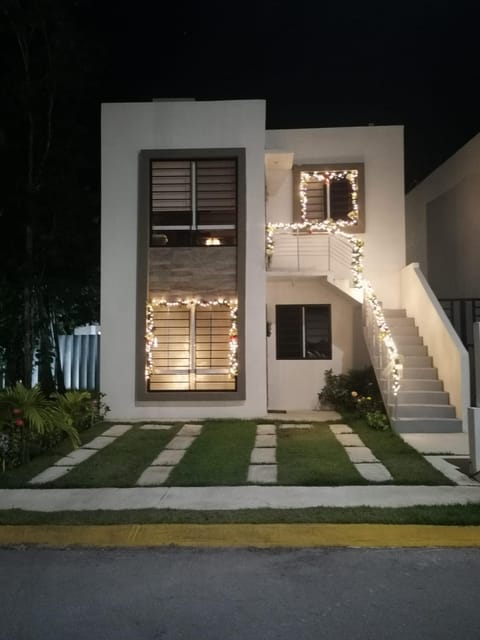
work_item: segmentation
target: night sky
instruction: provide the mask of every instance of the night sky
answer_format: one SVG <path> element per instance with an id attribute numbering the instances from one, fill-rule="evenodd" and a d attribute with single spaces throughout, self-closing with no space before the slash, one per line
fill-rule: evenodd
<path id="1" fill-rule="evenodd" d="M 404 0 L 399 2 L 335 0 L 231 2 L 173 2 L 138 0 L 134 2 L 92 1 L 87 11 L 91 37 L 102 43 L 105 65 L 101 101 L 143 100 L 178 97 L 209 99 L 261 98 L 267 100 L 267 128 L 287 128 L 362 125 L 405 125 L 406 159 L 406 190 L 412 187 L 480 130 L 480 112 L 477 95 L 479 84 L 479 27 L 480 9 L 478 0 Z"/>

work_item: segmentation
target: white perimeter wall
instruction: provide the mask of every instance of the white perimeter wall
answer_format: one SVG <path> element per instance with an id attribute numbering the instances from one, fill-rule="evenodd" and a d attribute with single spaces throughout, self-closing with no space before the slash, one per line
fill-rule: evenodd
<path id="1" fill-rule="evenodd" d="M 101 268 L 101 389 L 105 394 L 113 419 L 159 419 L 217 417 L 250 417 L 264 415 L 266 408 L 264 234 L 265 215 L 264 190 L 265 103 L 260 101 L 168 102 L 109 104 L 102 105 L 102 245 Z M 138 177 L 138 154 L 141 149 L 228 148 L 241 147 L 246 149 L 247 217 L 246 296 L 246 401 L 209 403 L 177 402 L 136 405 L 134 396 L 135 362 Z"/>
<path id="2" fill-rule="evenodd" d="M 294 152 L 294 164 L 311 164 L 363 162 L 365 167 L 365 190 L 366 232 L 362 235 L 365 240 L 364 274 L 372 283 L 377 294 L 387 308 L 400 306 L 400 271 L 405 265 L 405 213 L 404 180 L 403 126 L 369 126 L 360 127 L 290 130 L 271 130 L 266 133 L 266 150 Z M 292 221 L 292 172 L 285 169 L 283 181 L 279 172 L 275 181 L 277 187 L 267 200 L 267 219 L 272 222 L 280 221 L 287 222 Z"/>
<path id="3" fill-rule="evenodd" d="M 478 297 L 480 293 L 478 274 L 478 253 L 480 178 L 480 134 L 478 134 L 406 195 L 406 218 L 407 262 L 418 262 L 422 270 L 427 276 L 437 295 L 445 297 Z M 429 242 L 427 231 L 427 213 L 431 225 L 435 225 L 435 218 L 438 218 L 438 226 Z M 430 251 L 438 252 L 439 256 L 428 256 L 430 243 Z M 430 267 L 437 266 L 434 273 L 430 273 Z"/>

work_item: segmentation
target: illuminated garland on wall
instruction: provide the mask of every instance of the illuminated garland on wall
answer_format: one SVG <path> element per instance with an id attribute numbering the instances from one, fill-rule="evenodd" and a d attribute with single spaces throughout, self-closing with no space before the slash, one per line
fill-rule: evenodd
<path id="1" fill-rule="evenodd" d="M 283 231 L 304 232 L 310 233 L 317 232 L 323 232 L 344 237 L 351 245 L 351 266 L 353 287 L 364 289 L 364 298 L 370 306 L 378 329 L 380 338 L 385 345 L 390 362 L 392 379 L 392 393 L 396 397 L 400 388 L 401 372 L 401 366 L 398 351 L 383 313 L 381 303 L 370 284 L 363 276 L 363 255 L 364 241 L 350 233 L 346 233 L 342 228 L 354 226 L 358 221 L 358 171 L 328 172 L 301 172 L 300 191 L 302 222 L 296 223 L 268 223 L 266 229 L 266 253 L 267 265 L 269 264 L 274 252 L 274 233 Z M 313 179 L 325 182 L 347 178 L 352 186 L 352 211 L 348 214 L 349 220 L 335 220 L 330 219 L 320 222 L 310 222 L 306 219 L 308 202 L 306 182 Z"/>
<path id="2" fill-rule="evenodd" d="M 392 374 L 392 392 L 395 397 L 400 389 L 401 372 L 402 366 L 400 362 L 398 351 L 392 336 L 391 331 L 385 319 L 380 301 L 376 295 L 370 283 L 364 280 L 364 294 L 365 298 L 369 304 L 376 322 L 379 332 L 380 338 L 385 345 L 390 362 Z"/>
<path id="3" fill-rule="evenodd" d="M 330 219 L 322 222 L 310 222 L 306 221 L 297 223 L 268 223 L 266 229 L 266 253 L 267 265 L 269 264 L 274 252 L 275 243 L 273 235 L 277 232 L 288 231 L 313 233 L 314 232 L 325 232 L 345 238 L 349 242 L 352 251 L 351 256 L 351 268 L 353 276 L 353 287 L 360 288 L 364 285 L 362 284 L 363 262 L 363 252 L 364 240 L 342 230 L 342 226 L 337 222 Z"/>
<path id="4" fill-rule="evenodd" d="M 302 220 L 306 223 L 308 212 L 307 184 L 314 180 L 328 184 L 334 181 L 347 180 L 351 185 L 352 210 L 347 214 L 348 220 L 340 220 L 336 222 L 341 226 L 351 226 L 357 224 L 359 216 L 358 195 L 358 170 L 343 170 L 341 171 L 321 171 L 307 172 L 301 171 L 299 188 Z"/>
<path id="5" fill-rule="evenodd" d="M 173 301 L 168 301 L 165 299 L 154 299 L 148 302 L 146 308 L 146 334 L 145 338 L 146 344 L 146 365 L 145 376 L 147 381 L 154 372 L 152 351 L 156 343 L 156 338 L 154 332 L 154 308 L 162 306 L 167 308 L 199 306 L 200 307 L 211 307 L 226 306 L 230 311 L 230 315 L 231 325 L 229 331 L 229 374 L 232 378 L 238 375 L 238 361 L 237 357 L 238 347 L 238 339 L 237 316 L 238 304 L 236 300 L 228 300 L 223 298 L 219 298 L 212 300 L 207 300 L 193 298 L 189 299 L 180 299 Z"/>

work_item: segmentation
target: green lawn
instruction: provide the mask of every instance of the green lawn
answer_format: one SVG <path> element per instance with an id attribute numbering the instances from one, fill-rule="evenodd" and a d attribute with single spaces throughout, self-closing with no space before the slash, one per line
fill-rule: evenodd
<path id="1" fill-rule="evenodd" d="M 180 427 L 179 425 L 169 430 L 143 430 L 136 426 L 122 436 L 117 438 L 109 445 L 76 467 L 69 473 L 46 486 L 58 488 L 66 488 L 81 487 L 85 488 L 106 487 L 130 487 L 134 485 L 144 470 L 158 455 Z"/>
<path id="2" fill-rule="evenodd" d="M 45 452 L 20 467 L 9 469 L 2 473 L 0 471 L 0 488 L 15 488 L 28 487 L 28 481 L 32 478 L 52 465 L 57 461 L 72 451 L 72 446 L 69 440 L 65 439 L 59 444 L 47 452 Z M 112 425 L 107 422 L 102 422 L 87 430 L 79 433 L 82 446 L 100 435 Z"/>
<path id="3" fill-rule="evenodd" d="M 378 431 L 371 428 L 361 419 L 354 415 L 345 415 L 345 422 L 357 433 L 364 443 L 385 466 L 390 472 L 394 479 L 394 484 L 450 485 L 455 484 L 427 462 L 425 458 L 403 440 L 392 430 Z"/>
<path id="4" fill-rule="evenodd" d="M 226 511 L 214 511 L 145 509 L 118 511 L 101 511 L 31 512 L 16 509 L 0 511 L 0 525 L 30 525 L 53 524 L 66 525 L 169 524 L 181 523 L 192 524 L 221 524 L 238 523 L 242 524 L 283 523 L 337 523 L 402 524 L 461 525 L 480 525 L 480 504 L 433 506 L 420 506 L 404 508 L 382 508 L 366 507 L 344 508 L 268 509 L 250 509 Z"/>
<path id="5" fill-rule="evenodd" d="M 170 486 L 230 486 L 246 484 L 251 452 L 254 446 L 257 420 L 204 420 L 201 434 L 194 441 L 178 465 L 174 467 L 166 483 Z M 344 449 L 331 432 L 328 423 L 314 423 L 312 430 L 294 429 L 277 429 L 278 485 L 325 486 L 367 484 L 350 462 Z M 133 425 L 132 429 L 58 480 L 42 487 L 68 488 L 117 487 L 131 487 L 181 427 L 179 422 L 167 431 L 141 430 L 139 424 Z M 343 422 L 349 424 L 393 476 L 392 484 L 423 485 L 444 485 L 453 484 L 392 431 L 374 431 L 356 416 L 343 416 Z M 29 480 L 72 450 L 67 440 L 47 454 L 40 455 L 25 466 L 0 473 L 0 488 L 30 487 Z M 110 423 L 104 423 L 81 433 L 82 445 L 96 437 L 110 427 Z"/>
<path id="6" fill-rule="evenodd" d="M 256 423 L 252 421 L 233 420 L 217 421 L 204 421 L 202 432 L 187 451 L 181 461 L 173 470 L 168 479 L 166 484 L 172 486 L 216 486 L 221 485 L 228 486 L 245 484 L 247 475 L 251 451 L 254 445 L 256 429 Z"/>
<path id="7" fill-rule="evenodd" d="M 312 430 L 294 429 L 277 429 L 277 445 L 278 485 L 298 485 L 302 486 L 315 485 L 337 485 L 368 484 L 351 463 L 343 447 L 337 440 L 328 427 L 327 423 L 314 423 Z"/>

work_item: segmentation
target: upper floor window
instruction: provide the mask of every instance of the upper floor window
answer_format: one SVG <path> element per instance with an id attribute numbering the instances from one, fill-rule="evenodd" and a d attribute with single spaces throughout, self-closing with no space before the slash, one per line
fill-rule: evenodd
<path id="1" fill-rule="evenodd" d="M 364 191 L 364 165 L 360 163 L 316 165 L 298 165 L 293 168 L 294 187 L 293 191 L 294 197 L 294 222 L 306 222 L 319 223 L 329 220 L 337 222 L 345 222 L 353 233 L 365 232 Z"/>
<path id="2" fill-rule="evenodd" d="M 236 245 L 237 207 L 237 159 L 220 159 L 197 159 L 187 160 L 179 159 L 151 160 L 151 233 L 150 242 L 151 246 L 195 246 Z"/>

